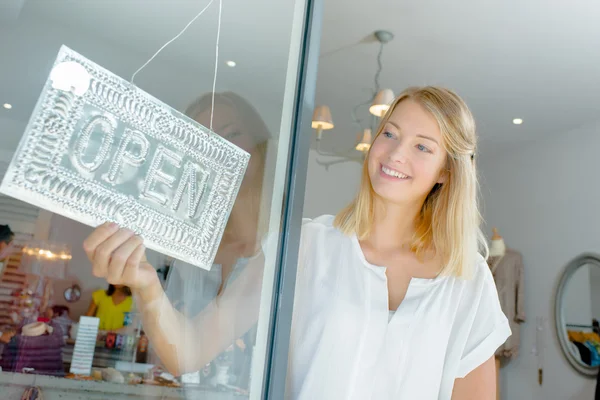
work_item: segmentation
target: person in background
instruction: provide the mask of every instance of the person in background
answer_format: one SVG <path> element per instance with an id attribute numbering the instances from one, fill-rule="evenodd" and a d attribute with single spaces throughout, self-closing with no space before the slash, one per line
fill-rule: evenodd
<path id="1" fill-rule="evenodd" d="M 215 133 L 249 153 L 251 157 L 240 188 L 225 228 L 211 271 L 206 271 L 178 260 L 174 263 L 165 287 L 166 294 L 177 309 L 189 318 L 196 318 L 214 301 L 225 297 L 239 277 L 245 273 L 251 263 L 260 263 L 263 243 L 266 238 L 267 207 L 262 195 L 264 186 L 269 184 L 266 165 L 268 143 L 271 133 L 258 111 L 248 100 L 233 92 L 215 93 L 213 114 L 211 93 L 204 94 L 190 104 L 186 109 L 185 114 L 204 126 L 209 126 L 212 114 Z M 210 380 L 214 384 L 230 384 L 244 390 L 248 389 L 253 346 L 256 340 L 256 328 L 252 327 L 241 332 L 228 345 L 223 352 L 212 357 L 212 364 L 222 373 Z M 234 318 L 238 321 L 244 313 L 256 314 L 259 307 L 244 297 L 244 307 L 236 307 Z M 178 341 L 189 341 L 189 349 L 198 346 L 196 338 L 176 335 Z M 261 282 L 257 281 L 248 285 L 255 287 L 250 290 L 259 292 Z M 191 376 L 195 376 L 195 371 L 189 371 Z"/>
<path id="2" fill-rule="evenodd" d="M 15 234 L 8 225 L 0 225 L 0 260 L 3 260 L 10 255 Z M 0 271 L 1 273 L 1 268 Z"/>
<path id="3" fill-rule="evenodd" d="M 54 322 L 62 328 L 64 337 L 69 337 L 70 328 L 74 321 L 69 317 L 70 311 L 69 306 L 60 305 L 56 305 L 51 308 L 52 312 L 52 321 Z"/>
<path id="4" fill-rule="evenodd" d="M 8 225 L 0 225 L 0 261 L 5 259 L 9 255 L 12 248 L 12 244 L 14 237 L 14 233 Z M 8 343 L 15 334 L 14 330 L 7 330 L 3 332 L 0 330 L 0 343 L 4 344 Z M 0 268 L 0 275 L 2 274 L 3 268 L 3 264 Z"/>
<path id="5" fill-rule="evenodd" d="M 129 287 L 122 285 L 114 285 L 110 284 L 107 290 L 97 290 L 92 295 L 92 300 L 88 309 L 85 315 L 100 318 L 99 329 L 102 330 L 114 331 L 124 327 L 125 312 L 130 312 L 133 304 L 132 293 Z"/>

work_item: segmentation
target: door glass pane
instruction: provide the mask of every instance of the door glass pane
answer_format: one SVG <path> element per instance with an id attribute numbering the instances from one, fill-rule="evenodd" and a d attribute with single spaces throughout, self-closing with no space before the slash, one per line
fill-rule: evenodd
<path id="1" fill-rule="evenodd" d="M 175 36 L 208 4 L 207 11 L 135 76 L 136 86 L 206 127 L 212 124 L 214 132 L 249 153 L 250 160 L 210 271 L 147 250 L 147 261 L 156 271 L 140 268 L 135 276 L 114 275 L 116 287 L 106 282 L 111 266 L 95 274 L 82 245 L 94 228 L 0 195 L 0 224 L 9 226 L 16 237 L 9 247 L 11 233 L 0 225 L 0 256 L 4 260 L 0 272 L 0 331 L 4 333 L 0 345 L 0 391 L 8 398 L 17 398 L 33 383 L 43 392 L 45 399 L 72 398 L 259 398 L 261 394 L 276 265 L 292 121 L 306 1 L 232 0 L 223 1 L 216 89 L 213 94 L 219 2 L 188 0 L 171 1 L 123 0 L 118 1 L 12 0 L 0 4 L 0 133 L 0 163 L 2 176 L 18 145 L 60 48 L 64 45 L 127 81 L 157 50 Z M 86 355 L 91 361 L 90 374 L 86 373 Z M 173 177 L 180 173 L 171 167 Z"/>

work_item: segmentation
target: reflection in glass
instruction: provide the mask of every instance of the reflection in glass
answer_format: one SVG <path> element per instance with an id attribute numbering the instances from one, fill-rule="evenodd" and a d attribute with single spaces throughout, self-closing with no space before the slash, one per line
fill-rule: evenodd
<path id="1" fill-rule="evenodd" d="M 231 337 L 230 343 L 198 371 L 188 372 L 183 379 L 187 382 L 201 384 L 211 388 L 226 389 L 243 392 L 248 390 L 252 353 L 256 338 L 255 324 L 258 314 L 258 304 L 255 300 L 260 294 L 260 280 L 249 280 L 244 292 L 236 293 L 232 282 L 247 280 L 249 276 L 261 276 L 248 272 L 262 269 L 261 242 L 265 241 L 266 217 L 263 210 L 262 191 L 265 175 L 265 165 L 269 133 L 265 123 L 252 105 L 236 93 L 226 92 L 215 96 L 214 131 L 251 154 L 250 162 L 228 221 L 211 271 L 203 271 L 181 262 L 176 262 L 170 272 L 166 291 L 169 298 L 181 313 L 193 319 L 213 301 L 221 297 L 238 298 L 234 303 L 241 307 L 230 310 L 234 319 L 245 318 L 252 327 L 228 327 L 232 332 L 222 332 L 223 335 Z M 186 114 L 202 124 L 210 118 L 211 96 L 207 93 L 188 107 Z M 219 329 L 214 327 L 204 326 L 196 319 L 199 329 Z M 193 353 L 198 344 L 192 342 L 187 350 Z"/>
<path id="2" fill-rule="evenodd" d="M 203 268 L 210 268 L 229 213 L 248 162 L 248 154 L 208 130 L 205 126 L 196 124 L 168 106 L 63 45 L 18 148 L 14 155 L 0 189 L 3 193 L 93 226 L 112 220 L 144 236 L 146 246 Z M 60 90 L 54 89 L 60 72 L 69 65 L 70 79 L 79 79 L 79 69 L 73 70 L 73 62 L 81 67 L 89 89 L 80 94 L 70 81 L 59 85 Z"/>
<path id="3" fill-rule="evenodd" d="M 159 271 L 160 280 L 178 313 L 166 340 L 153 340 L 152 321 L 141 321 L 145 305 L 138 301 L 124 317 L 122 329 L 100 332 L 96 336 L 91 376 L 69 375 L 80 320 L 98 290 L 106 290 L 107 280 L 95 277 L 81 243 L 94 229 L 55 214 L 47 225 L 48 239 L 69 245 L 72 251 L 68 279 L 56 283 L 50 306 L 59 306 L 49 324 L 58 325 L 57 317 L 68 332 L 62 347 L 64 369 L 69 380 L 36 375 L 35 380 L 46 396 L 123 399 L 128 397 L 211 399 L 238 398 L 250 392 L 260 397 L 270 332 L 272 281 L 279 268 L 275 263 L 280 231 L 294 107 L 302 54 L 300 50 L 307 9 L 304 0 L 288 2 L 232 0 L 224 3 L 217 89 L 214 111 L 214 137 L 228 146 L 232 143 L 252 155 L 245 174 L 239 176 L 239 200 L 231 205 L 231 217 L 224 219 L 222 240 L 216 242 L 212 271 L 205 271 L 184 262 L 171 263 L 164 251 L 147 251 L 148 262 Z M 3 59 L 0 92 L 16 97 L 1 100 L 15 105 L 11 110 L 1 109 L 2 149 L 12 154 L 20 140 L 61 45 L 65 45 L 118 76 L 128 78 L 207 4 L 190 1 L 176 2 L 118 1 L 108 7 L 101 1 L 72 2 L 59 0 L 15 2 L 23 6 L 6 21 L 0 12 Z M 210 101 L 215 65 L 215 37 L 218 9 L 216 0 L 202 17 L 136 76 L 135 85 L 171 109 L 207 127 L 210 123 Z M 57 169 L 75 168 L 99 179 L 108 178 L 107 186 L 129 180 L 134 194 L 146 190 L 145 205 L 173 194 L 164 184 L 146 186 L 133 166 L 146 146 L 137 134 L 129 134 L 129 156 L 124 158 L 120 176 L 107 162 L 99 165 L 117 115 L 123 118 L 122 107 L 101 107 L 93 69 L 85 71 L 69 63 L 52 72 L 52 91 L 68 91 L 66 97 L 93 96 L 98 101 L 81 110 L 91 124 L 77 126 L 84 134 L 63 145 L 73 150 L 56 160 Z M 33 383 L 34 377 L 5 371 L 0 376 L 0 394 L 19 399 L 24 390 L 13 382 Z M 159 344 L 173 342 L 166 353 L 177 354 L 183 377 L 176 368 L 170 372 L 157 356 Z M 35 294 L 24 291 L 21 299 L 30 319 L 51 318 L 41 312 Z M 46 118 L 43 126 L 54 132 L 67 134 L 60 118 Z M 109 153 L 114 154 L 120 145 L 117 136 L 132 126 L 117 125 Z M 173 177 L 172 153 L 161 153 L 165 173 Z M 161 110 L 151 114 L 156 128 L 170 127 Z M 218 301 L 221 312 L 218 321 L 204 318 Z M 235 69 L 225 67 L 225 59 L 237 62 Z M 19 334 L 25 319 L 11 328 Z M 184 193 L 180 202 L 187 205 L 189 197 Z M 126 210 L 121 217 L 128 219 L 133 214 Z M 149 138 L 149 148 L 157 144 L 155 139 Z M 178 216 L 186 219 L 186 206 Z M 264 259 L 272 260 L 265 269 Z M 49 107 L 47 116 L 57 110 Z M 185 151 L 198 150 L 193 145 Z"/>
<path id="4" fill-rule="evenodd" d="M 570 277 L 566 284 L 563 299 L 563 307 L 565 326 L 569 343 L 568 350 L 577 362 L 586 367 L 600 367 L 600 328 L 597 323 L 600 318 L 600 265 L 589 263 L 579 266 Z"/>

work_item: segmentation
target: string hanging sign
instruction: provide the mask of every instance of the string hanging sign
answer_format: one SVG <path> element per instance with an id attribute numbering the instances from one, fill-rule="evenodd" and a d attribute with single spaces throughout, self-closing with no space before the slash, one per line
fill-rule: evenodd
<path id="1" fill-rule="evenodd" d="M 205 127 L 158 100 L 133 84 L 134 77 L 167 46 L 179 37 L 213 2 L 212 0 L 179 34 L 162 47 L 127 81 L 119 77 L 65 46 L 61 48 L 0 188 L 0 192 L 91 226 L 96 226 L 106 221 L 113 221 L 142 235 L 147 247 L 206 269 L 210 269 L 251 155 Z M 218 59 L 218 33 L 213 90 L 213 109 Z M 222 4 L 219 0 L 219 32 Z"/>

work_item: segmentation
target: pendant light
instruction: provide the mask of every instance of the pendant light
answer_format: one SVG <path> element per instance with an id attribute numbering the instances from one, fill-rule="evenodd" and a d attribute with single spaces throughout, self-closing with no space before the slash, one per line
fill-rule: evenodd
<path id="1" fill-rule="evenodd" d="M 372 132 L 370 128 L 366 128 L 368 129 L 364 129 L 362 138 L 360 142 L 356 145 L 355 149 L 364 153 L 365 153 L 370 149 L 372 140 Z"/>
<path id="2" fill-rule="evenodd" d="M 375 97 L 369 109 L 370 113 L 380 118 L 383 117 L 388 110 L 391 104 L 394 100 L 394 92 L 390 89 L 383 89 L 378 92 Z"/>
<path id="3" fill-rule="evenodd" d="M 319 106 L 314 109 L 311 127 L 317 130 L 317 140 L 321 139 L 323 129 L 324 130 L 329 130 L 335 128 L 332 119 L 331 112 L 328 106 Z"/>
<path id="4" fill-rule="evenodd" d="M 379 30 L 374 33 L 375 37 L 380 42 L 380 49 L 377 57 L 378 67 L 375 77 L 375 87 L 376 93 L 369 109 L 369 112 L 374 115 L 381 118 L 388 110 L 395 97 L 393 91 L 388 88 L 380 89 L 379 78 L 383 66 L 382 63 L 383 46 L 393 40 L 394 36 L 391 32 L 383 30 Z"/>
<path id="5" fill-rule="evenodd" d="M 374 79 L 374 89 L 369 99 L 355 106 L 353 110 L 352 115 L 355 124 L 359 126 L 362 131 L 362 135 L 353 146 L 346 151 L 340 152 L 336 151 L 330 152 L 323 151 L 321 147 L 322 131 L 334 128 L 330 110 L 328 106 L 320 106 L 316 107 L 313 113 L 312 124 L 312 128 L 316 130 L 316 137 L 317 141 L 316 150 L 319 155 L 336 158 L 329 161 L 321 161 L 317 158 L 317 163 L 327 168 L 332 165 L 347 162 L 364 162 L 365 157 L 371 145 L 373 128 L 378 124 L 377 118 L 383 117 L 390 107 L 395 98 L 393 91 L 388 88 L 381 89 L 379 78 L 383 67 L 382 60 L 383 46 L 393 40 L 394 36 L 391 32 L 383 30 L 377 30 L 373 35 L 375 39 L 380 45 L 379 51 L 377 55 L 377 69 Z M 358 118 L 356 112 L 358 108 L 368 106 L 371 122 L 368 129 L 363 129 L 362 120 Z"/>

